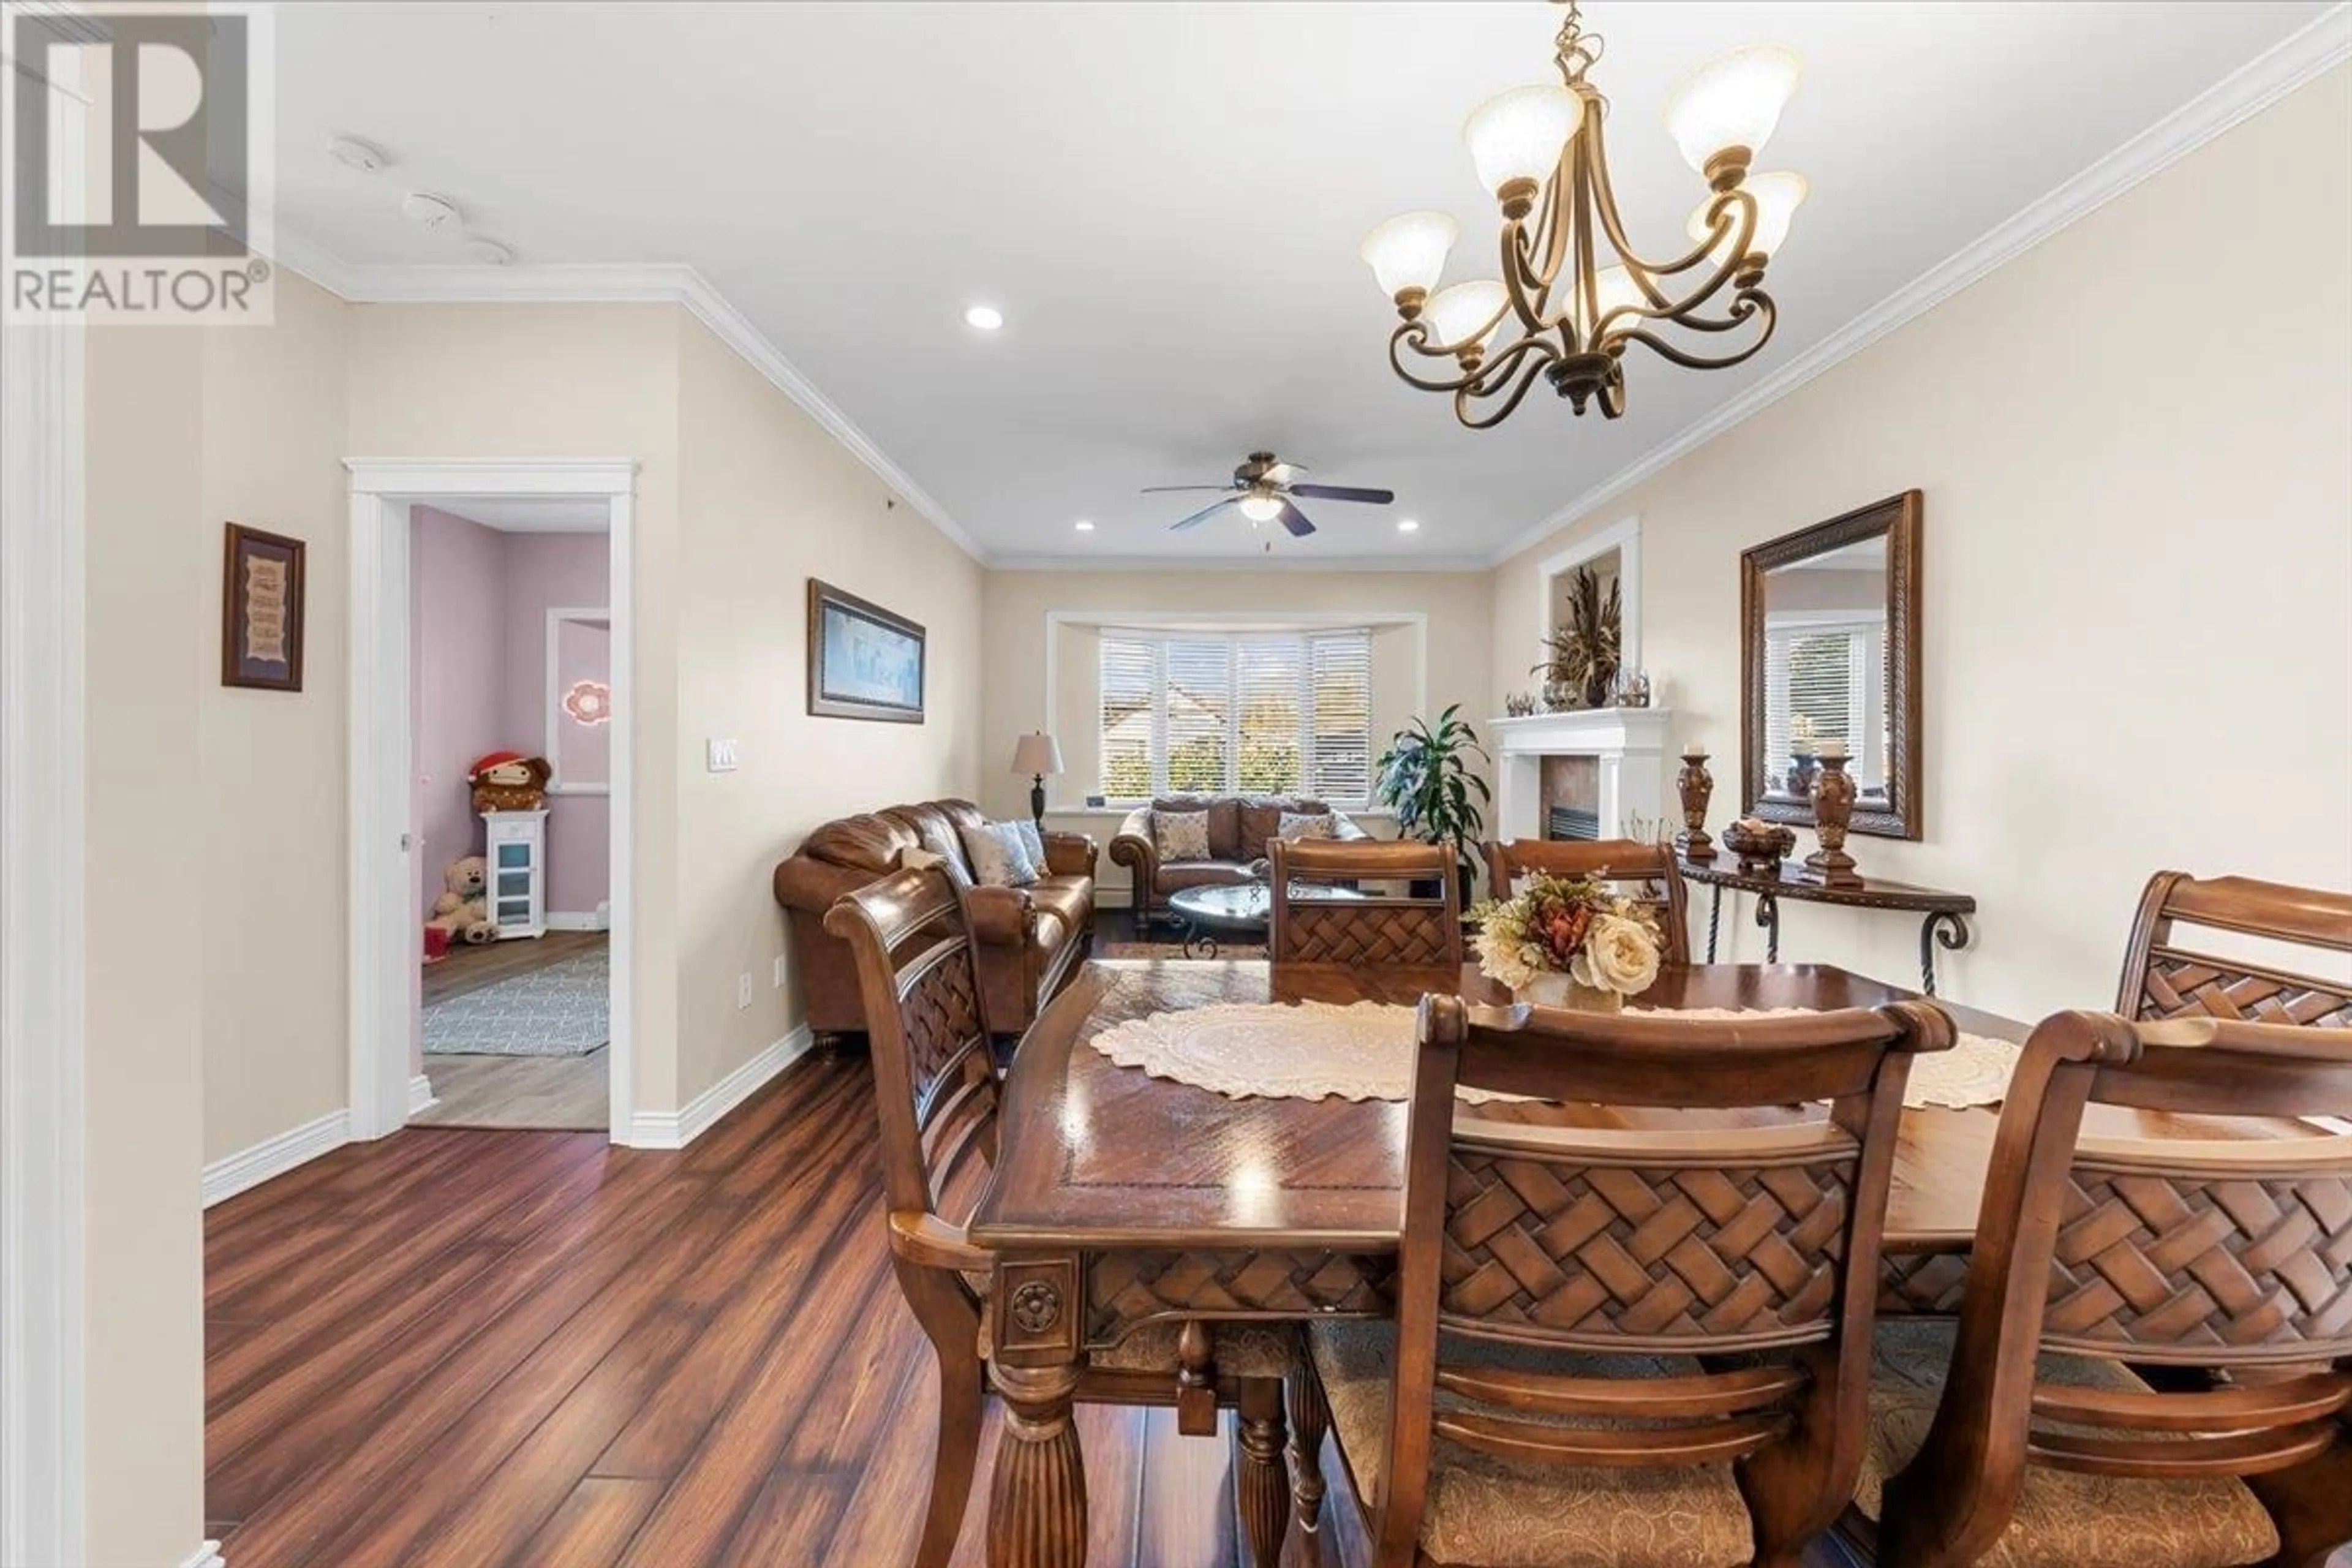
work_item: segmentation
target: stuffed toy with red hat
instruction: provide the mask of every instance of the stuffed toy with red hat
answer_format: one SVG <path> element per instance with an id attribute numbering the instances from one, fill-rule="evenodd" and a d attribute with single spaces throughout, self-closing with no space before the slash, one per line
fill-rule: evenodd
<path id="1" fill-rule="evenodd" d="M 488 753 L 474 762 L 467 773 L 473 807 L 478 812 L 532 811 L 545 807 L 545 787 L 552 771 L 545 760 L 509 750 Z"/>

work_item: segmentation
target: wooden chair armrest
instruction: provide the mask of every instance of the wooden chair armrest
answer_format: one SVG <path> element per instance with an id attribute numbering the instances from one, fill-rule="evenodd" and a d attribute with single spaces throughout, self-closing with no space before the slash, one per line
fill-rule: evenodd
<path id="1" fill-rule="evenodd" d="M 893 1211 L 889 1216 L 892 1251 L 897 1257 L 923 1268 L 988 1272 L 993 1269 L 994 1252 L 969 1242 L 962 1227 L 949 1225 L 936 1215 L 921 1211 Z"/>

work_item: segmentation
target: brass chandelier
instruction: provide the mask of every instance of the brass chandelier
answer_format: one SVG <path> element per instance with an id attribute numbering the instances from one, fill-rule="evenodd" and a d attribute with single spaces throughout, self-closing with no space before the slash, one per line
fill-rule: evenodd
<path id="1" fill-rule="evenodd" d="M 1480 180 L 1501 206 L 1501 279 L 1479 279 L 1436 289 L 1459 226 L 1444 212 L 1411 212 L 1378 226 L 1364 239 L 1360 252 L 1403 320 L 1390 339 L 1391 365 L 1406 383 L 1453 395 L 1456 416 L 1470 428 L 1488 428 L 1512 415 L 1540 375 L 1581 415 L 1592 401 L 1612 419 L 1624 412 L 1623 353 L 1638 342 L 1671 363 L 1693 369 L 1723 369 L 1751 358 L 1770 338 L 1778 312 L 1761 283 L 1808 186 L 1800 174 L 1748 172 L 1801 74 L 1797 57 L 1776 45 L 1748 46 L 1697 68 L 1675 89 L 1666 104 L 1666 127 L 1710 191 L 1686 224 L 1695 248 L 1668 262 L 1644 260 L 1630 244 L 1618 213 L 1602 138 L 1608 103 L 1586 78 L 1603 52 L 1602 39 L 1582 30 L 1577 0 L 1567 0 L 1554 58 L 1563 83 L 1514 88 L 1488 100 L 1470 117 L 1464 132 Z M 1683 334 L 1743 333 L 1742 345 L 1728 353 L 1700 353 L 1664 336 L 1670 328 Z"/>

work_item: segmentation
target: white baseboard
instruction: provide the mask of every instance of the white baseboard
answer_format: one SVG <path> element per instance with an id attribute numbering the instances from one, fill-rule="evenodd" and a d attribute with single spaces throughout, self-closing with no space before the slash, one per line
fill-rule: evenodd
<path id="1" fill-rule="evenodd" d="M 407 1114 L 413 1117 L 437 1103 L 437 1097 L 434 1092 L 428 1075 L 420 1072 L 410 1079 Z"/>
<path id="2" fill-rule="evenodd" d="M 225 1560 L 220 1552 L 221 1542 L 217 1541 L 205 1541 L 196 1551 L 181 1564 L 179 1568 L 225 1568 Z"/>
<path id="3" fill-rule="evenodd" d="M 815 1037 L 803 1023 L 675 1112 L 637 1111 L 631 1121 L 628 1145 L 638 1148 L 682 1149 L 814 1047 Z"/>
<path id="4" fill-rule="evenodd" d="M 544 916 L 543 926 L 548 931 L 598 931 L 608 930 L 610 925 L 609 910 L 600 910 L 590 911 L 550 911 Z"/>
<path id="5" fill-rule="evenodd" d="M 1133 907 L 1132 888 L 1125 886 L 1106 886 L 1097 881 L 1095 891 L 1095 906 L 1099 909 L 1125 909 Z"/>
<path id="6" fill-rule="evenodd" d="M 205 1208 L 293 1169 L 351 1141 L 349 1111 L 344 1107 L 244 1150 L 206 1164 L 202 1174 L 202 1202 Z"/>

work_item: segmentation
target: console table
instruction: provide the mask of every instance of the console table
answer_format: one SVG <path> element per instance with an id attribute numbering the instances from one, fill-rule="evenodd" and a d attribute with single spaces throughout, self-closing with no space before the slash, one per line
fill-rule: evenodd
<path id="1" fill-rule="evenodd" d="M 1873 878 L 1853 886 L 1829 886 L 1801 878 L 1797 860 L 1784 860 L 1775 875 L 1739 871 L 1737 858 L 1727 853 L 1715 861 L 1698 862 L 1677 858 L 1685 879 L 1707 885 L 1711 890 L 1707 939 L 1707 962 L 1716 962 L 1722 893 L 1727 889 L 1752 893 L 1757 897 L 1756 923 L 1768 932 L 1767 962 L 1778 963 L 1780 900 L 1787 899 L 1854 908 L 1882 910 L 1921 914 L 1920 946 L 1922 990 L 1929 996 L 1936 994 L 1935 957 L 1937 947 L 1957 952 L 1966 946 L 1970 935 L 1965 917 L 1977 910 L 1973 896 Z"/>

